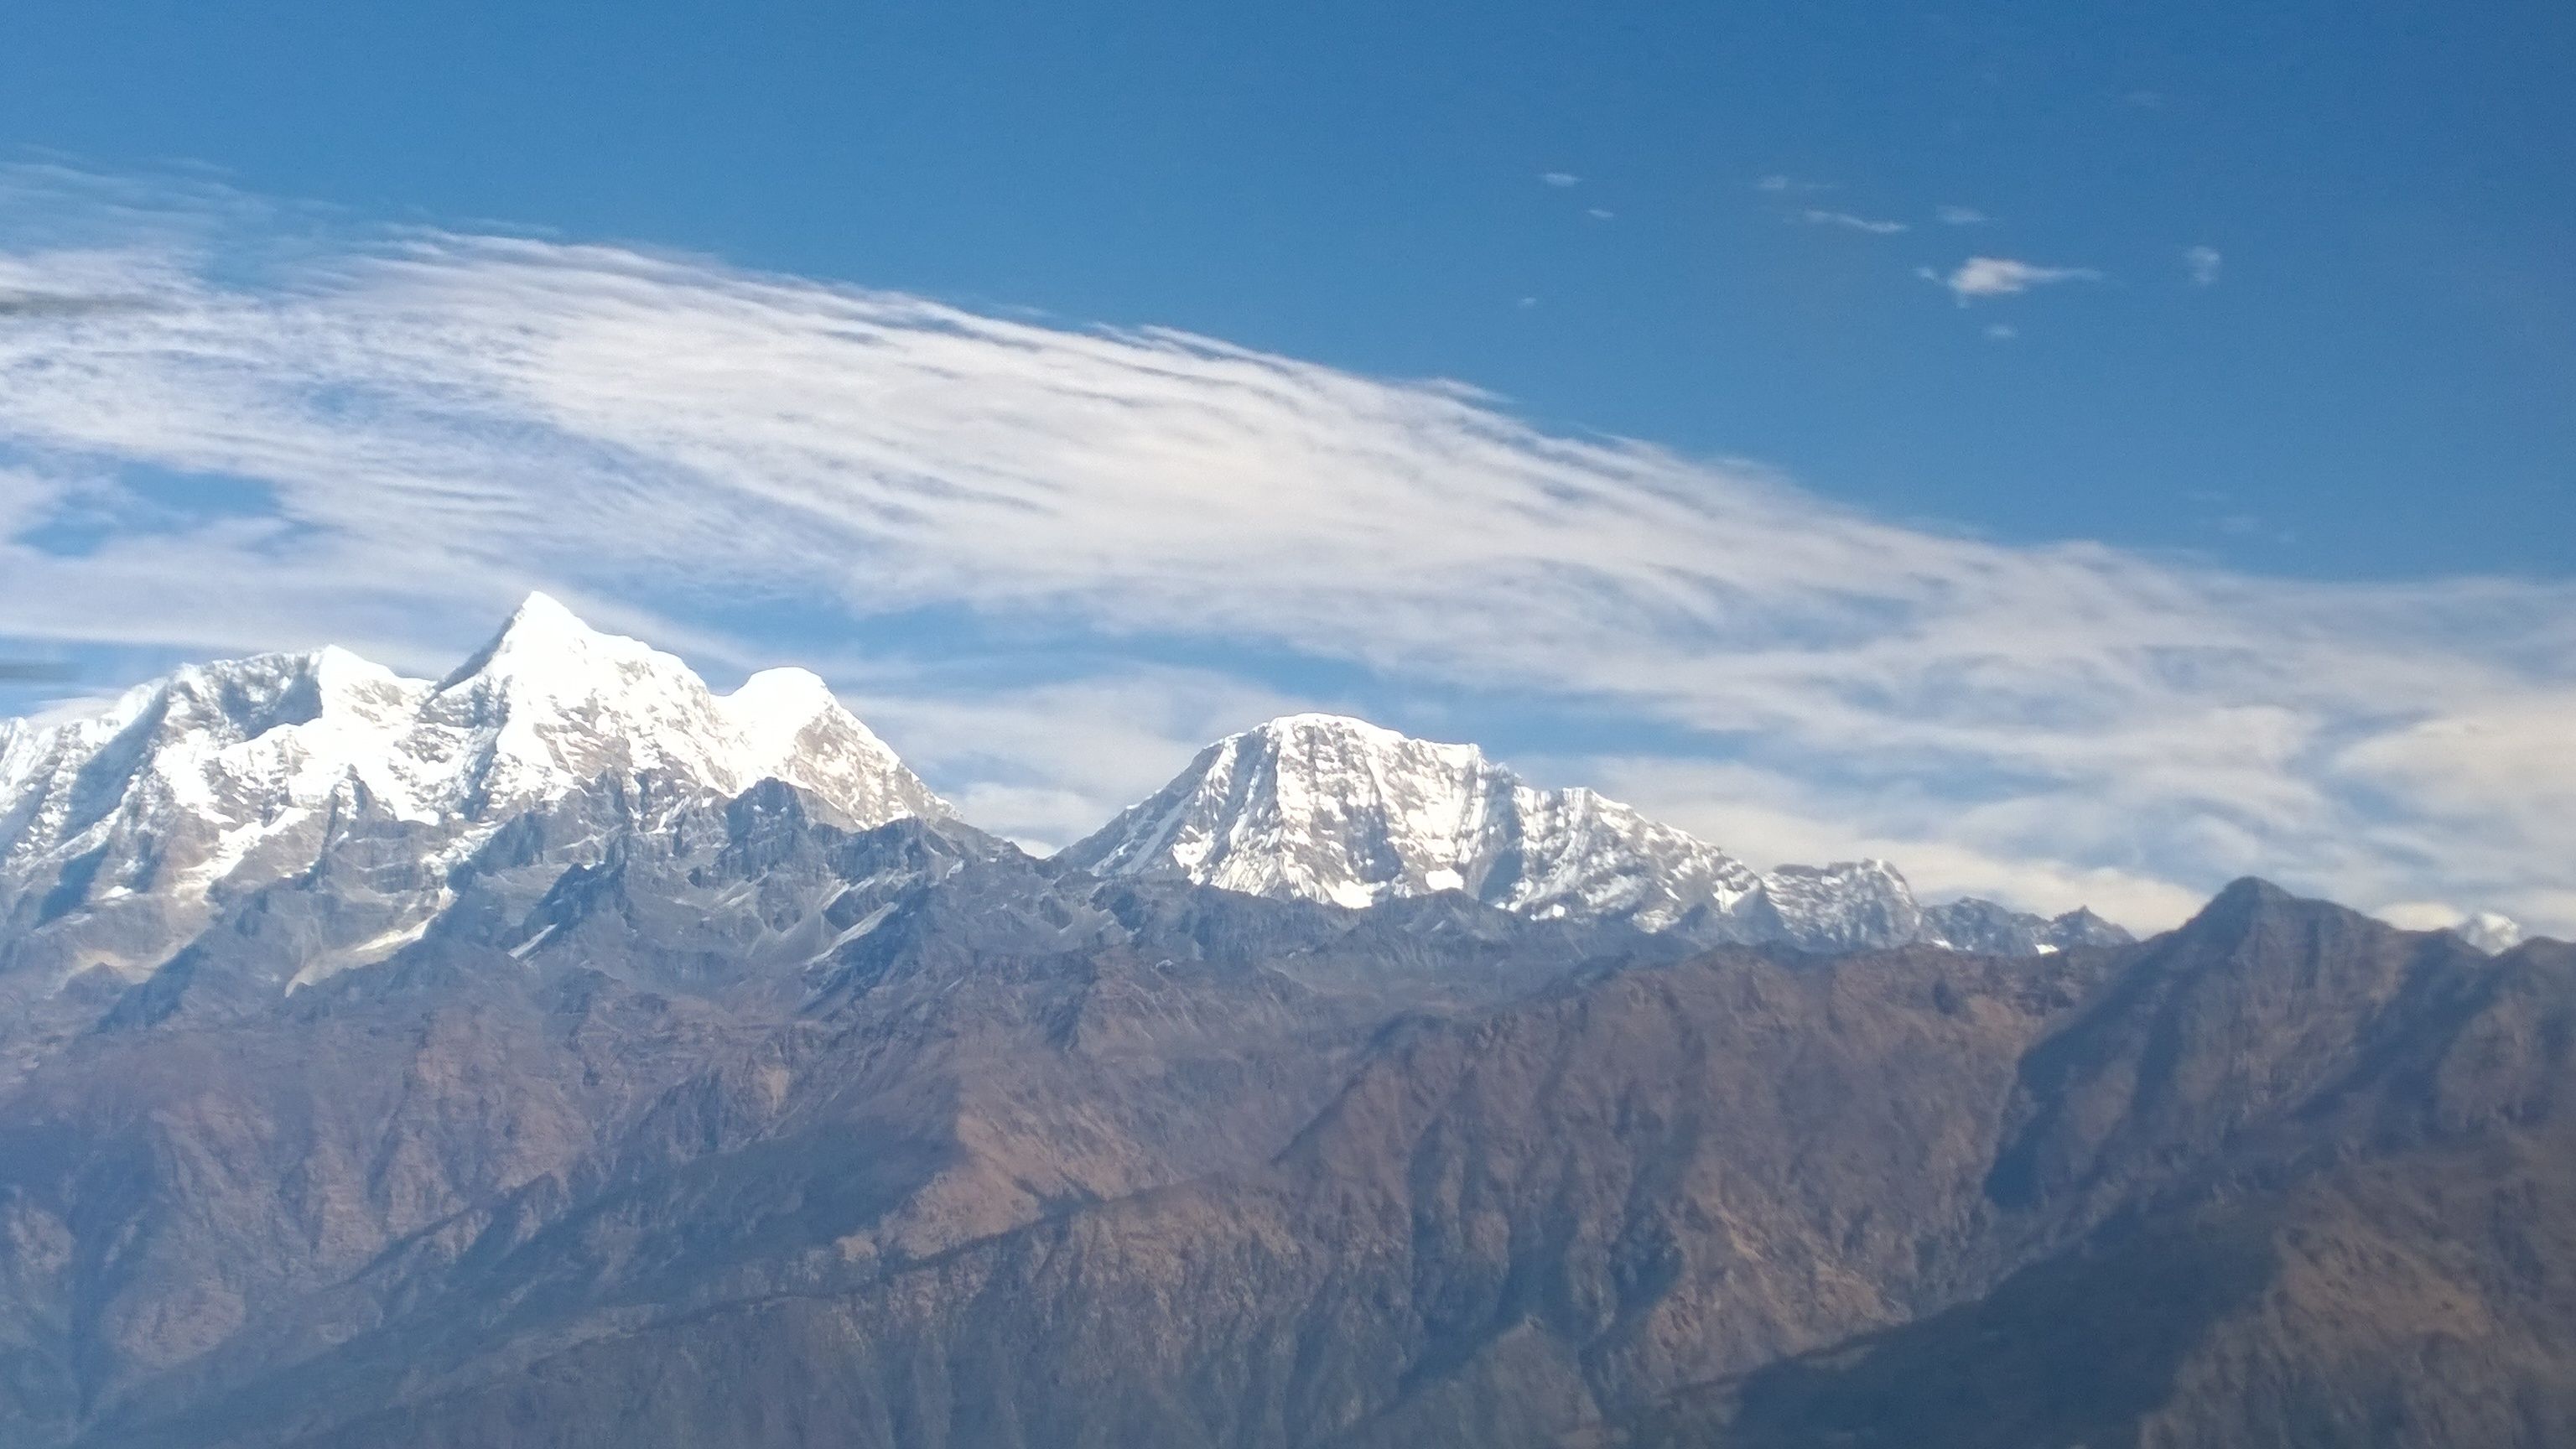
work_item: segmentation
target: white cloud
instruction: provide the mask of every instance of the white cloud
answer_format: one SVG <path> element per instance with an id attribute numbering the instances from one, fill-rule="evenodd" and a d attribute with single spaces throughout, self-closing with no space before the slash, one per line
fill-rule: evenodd
<path id="1" fill-rule="evenodd" d="M 1553 762 L 1558 778 L 1596 783 L 1613 796 L 1654 801 L 1665 819 L 1744 856 L 1757 867 L 1868 856 L 1896 861 L 1919 891 L 1933 900 L 1965 895 L 2007 898 L 2020 907 L 2053 914 L 2087 905 L 2116 920 L 2153 924 L 2177 922 L 2198 906 L 2207 893 L 2119 865 L 2079 866 L 2035 859 L 2011 819 L 1895 801 L 1867 834 L 1856 835 L 1836 789 L 1744 765 L 1648 758 L 1612 757 Z"/>
<path id="2" fill-rule="evenodd" d="M 1608 221 L 1615 218 L 1616 213 L 1609 209 L 1595 206 L 1587 209 L 1587 215 L 1596 220 Z"/>
<path id="3" fill-rule="evenodd" d="M 1943 205 L 1937 209 L 1935 214 L 1938 221 L 1945 225 L 1958 226 L 1978 225 L 1988 223 L 1992 218 L 1976 208 L 1960 205 Z"/>
<path id="4" fill-rule="evenodd" d="M 1549 186 L 1559 188 L 1569 188 L 1578 185 L 1581 178 L 1574 174 L 1561 171 L 1542 172 L 1539 179 Z"/>
<path id="5" fill-rule="evenodd" d="M 2222 254 L 2215 248 L 2204 245 L 2196 245 L 2184 250 L 2183 260 L 2189 278 L 2195 285 L 2206 286 L 2214 284 L 2220 279 L 2223 263 Z"/>
<path id="6" fill-rule="evenodd" d="M 2073 281 L 2099 280 L 2101 274 L 2093 268 L 2041 265 L 2016 259 L 1981 256 L 1971 257 L 1946 274 L 1925 267 L 1918 274 L 1947 288 L 1962 305 L 1981 299 L 2017 294 L 2038 286 Z"/>
<path id="7" fill-rule="evenodd" d="M 2380 919 L 2406 930 L 2423 931 L 2443 930 L 2460 924 L 2468 918 L 2469 912 L 2446 901 L 2393 901 L 2372 912 Z"/>
<path id="8" fill-rule="evenodd" d="M 2575 856 L 2576 588 L 2479 579 L 2342 586 L 2255 577 L 2083 543 L 2017 547 L 1888 523 L 1805 493 L 1761 467 L 1533 428 L 1468 387 L 1367 378 L 1164 330 L 1082 330 L 983 315 L 924 300 L 613 248 L 431 231 L 350 236 L 215 195 L 95 204 L 69 182 L 0 176 L 0 289 L 148 297 L 152 306 L 12 319 L 0 335 L 0 636 L 228 651 L 340 641 L 417 672 L 446 667 L 528 586 L 543 585 L 718 672 L 791 658 L 814 663 L 987 824 L 1055 842 L 1156 781 L 1202 739 L 1315 696 L 1470 738 L 1549 738 L 1556 763 L 1763 859 L 1887 852 L 1927 882 L 2051 907 L 2086 898 L 2148 926 L 2245 870 L 2352 901 L 2471 900 L 2563 933 L 2576 925 L 2563 862 Z M 139 468 L 257 480 L 260 506 L 178 513 L 65 552 L 36 545 L 45 522 Z M 1596 725 L 1670 740 L 1651 760 L 1584 748 Z"/>
<path id="9" fill-rule="evenodd" d="M 123 692 L 122 688 L 108 690 L 82 691 L 44 699 L 21 712 L 17 717 L 36 727 L 41 728 L 93 717 L 112 705 Z"/>
<path id="10" fill-rule="evenodd" d="M 1867 218 L 1848 212 L 1810 208 L 1799 213 L 1799 219 L 1809 224 L 1832 226 L 1875 234 L 1895 234 L 1910 230 L 1908 224 L 1900 221 Z"/>
<path id="11" fill-rule="evenodd" d="M 1999 341 L 2008 341 L 2019 337 L 2018 329 L 2011 324 L 1998 322 L 1989 324 L 1982 329 L 1984 336 L 1990 340 Z"/>
<path id="12" fill-rule="evenodd" d="M 2576 688 L 2545 688 L 2456 704 L 2403 725 L 2376 731 L 2344 748 L 2335 762 L 2342 772 L 2408 798 L 2422 813 L 2437 814 L 2460 825 L 2509 825 L 2515 837 L 2545 833 L 2552 820 L 2576 818 L 2576 770 L 2568 766 L 2576 751 Z"/>

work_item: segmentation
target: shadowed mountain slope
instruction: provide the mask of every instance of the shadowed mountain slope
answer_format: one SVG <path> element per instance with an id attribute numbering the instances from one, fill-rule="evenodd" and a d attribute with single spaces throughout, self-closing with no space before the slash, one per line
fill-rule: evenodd
<path id="1" fill-rule="evenodd" d="M 1108 885 L 927 822 L 847 836 L 754 792 L 683 860 L 603 868 L 552 889 L 486 950 L 522 974 L 499 986 L 460 943 L 432 941 L 293 1010 L 205 1027 L 251 1080 L 216 1080 L 240 1159 L 276 1166 L 281 1124 L 359 1115 L 396 1145 L 274 1202 L 245 1167 L 230 1199 L 162 1133 L 171 1089 L 134 1081 L 119 1099 L 67 1058 L 38 1079 L 63 1096 L 5 1103 L 10 1121 L 107 1113 L 10 1169 L 22 1240 L 66 1240 L 59 1325 L 93 1337 L 51 1364 L 23 1348 L 12 1382 L 55 1385 L 47 1443 L 503 1445 L 1337 1445 L 1633 1443 L 2547 1443 L 2564 1349 L 2561 1102 L 2576 966 L 2545 942 L 2497 958 L 2243 882 L 2182 930 L 2137 946 L 2005 960 L 1924 948 L 1825 959 L 1731 951 L 1679 961 L 1452 901 L 1353 913 L 1179 886 Z M 801 877 L 905 899 L 766 998 L 690 992 L 708 952 L 644 952 L 638 901 L 671 899 L 677 880 L 734 900 L 723 860 L 786 902 Z M 434 1127 L 345 1090 L 307 1040 L 383 1039 L 400 1020 L 414 1075 L 444 1083 Z M 107 1314 L 81 1312 L 79 1277 L 112 1239 L 144 1242 Z M 289 1238 L 336 1253 L 241 1291 Z M 559 1087 L 511 1094 L 513 1119 L 465 1083 L 534 1073 Z M 657 1047 L 591 1063 L 582 1044 L 625 1032 Z M 20 1344 L 44 1342 L 42 1315 L 20 1309 Z"/>
<path id="2" fill-rule="evenodd" d="M 2016 1272 L 1978 1301 L 1686 1393 L 1591 1442 L 1660 1446 L 2171 1444 L 2250 1446 L 2538 1445 L 2568 1442 L 2576 1427 L 2576 1133 L 2569 1122 L 2570 1042 L 2576 1040 L 2576 951 L 2535 942 L 2480 972 L 2421 972 L 2390 996 L 2371 1049 L 2301 1090 L 2298 1111 L 2259 1126 L 2085 1240 Z M 2038 1139 L 2063 1139 L 2061 1116 Z"/>

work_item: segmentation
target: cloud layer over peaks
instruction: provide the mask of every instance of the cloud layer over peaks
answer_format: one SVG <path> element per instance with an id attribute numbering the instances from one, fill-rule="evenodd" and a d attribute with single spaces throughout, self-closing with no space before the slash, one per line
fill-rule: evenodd
<path id="1" fill-rule="evenodd" d="M 2343 587 L 2240 576 L 2082 543 L 2020 548 L 1891 524 L 1817 498 L 1763 468 L 1538 430 L 1468 387 L 1363 377 L 1175 332 L 1059 327 L 695 259 L 521 237 L 321 225 L 224 194 L 20 171 L 1 184 L 0 296 L 119 299 L 115 307 L 42 306 L 0 321 L 0 634 L 210 652 L 338 639 L 415 668 L 449 657 L 531 583 L 719 669 L 792 657 L 819 669 L 979 822 L 1041 840 L 1075 835 L 1253 711 L 1356 692 L 1465 737 L 1546 741 L 1517 755 L 1539 775 L 1602 785 L 1756 860 L 1889 854 L 1931 891 L 1976 890 L 2055 910 L 2083 901 L 2151 927 L 2230 875 L 2253 870 L 2362 905 L 2437 900 L 2576 929 L 2561 862 L 2576 854 L 2576 599 L 2564 586 L 2471 580 Z M 1980 257 L 1943 281 L 1964 300 L 2085 274 Z"/>

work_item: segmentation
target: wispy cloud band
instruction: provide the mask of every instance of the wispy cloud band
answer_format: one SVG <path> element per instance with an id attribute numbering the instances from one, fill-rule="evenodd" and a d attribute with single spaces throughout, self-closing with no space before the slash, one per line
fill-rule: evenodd
<path id="1" fill-rule="evenodd" d="M 1824 225 L 1873 234 L 1888 235 L 1902 233 L 1911 229 L 1907 223 L 1894 220 L 1869 218 L 1848 212 L 1817 208 L 1809 208 L 1798 213 L 1799 219 L 1811 225 Z"/>
<path id="2" fill-rule="evenodd" d="M 0 292 L 146 298 L 150 306 L 26 313 L 0 323 L 0 631 L 25 638 L 159 643 L 206 651 L 340 638 L 421 667 L 441 662 L 523 587 L 540 582 L 697 657 L 749 663 L 780 648 L 764 599 L 833 626 L 799 643 L 956 795 L 1030 836 L 1061 839 L 1173 765 L 1203 732 L 1315 694 L 1312 665 L 1467 736 L 1527 733 L 1509 710 L 1654 723 L 1672 743 L 1650 756 L 1585 748 L 1561 731 L 1542 770 L 1606 784 L 1758 858 L 1892 853 L 1933 888 L 1989 890 L 2052 908 L 2084 899 L 2152 925 L 2225 876 L 2254 869 L 2366 905 L 2440 897 L 2576 928 L 2576 899 L 2553 864 L 2576 853 L 2576 590 L 2494 579 L 2341 586 L 2257 578 L 2080 543 L 2019 547 L 1890 524 L 1815 497 L 1760 467 L 1536 430 L 1468 387 L 1364 378 L 1170 331 L 1071 329 L 636 250 L 457 232 L 350 232 L 205 192 L 103 203 L 80 178 L 18 174 L 11 215 L 48 218 L 42 234 L 0 239 Z M 224 505 L 149 517 L 153 477 L 227 478 Z M 2044 280 L 1985 257 L 1957 295 L 1993 296 Z M 1030 731 L 1033 705 L 1082 727 Z M 106 521 L 62 543 L 66 512 Z"/>

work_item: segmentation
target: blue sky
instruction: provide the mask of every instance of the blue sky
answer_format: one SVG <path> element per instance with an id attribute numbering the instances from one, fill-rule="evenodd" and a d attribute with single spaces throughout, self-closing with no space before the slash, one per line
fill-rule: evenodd
<path id="1" fill-rule="evenodd" d="M 2326 577 L 2485 569 L 2563 574 L 2576 564 L 2569 531 L 2526 526 L 2569 487 L 2576 426 L 2575 10 L 2552 3 L 1750 4 L 1601 8 L 1571 3 L 941 6 L 455 3 L 346 6 L 39 1 L 0 20 L 0 137 L 113 166 L 205 161 L 255 192 L 449 224 L 481 218 L 715 253 L 737 263 L 1096 321 L 1164 324 L 1374 374 L 1471 378 L 1541 418 L 1777 463 L 1832 496 L 2016 538 L 2097 537 Z M 2099 269 L 2104 280 L 1960 309 L 1914 275 L 1982 253 Z M 1783 221 L 1810 208 L 1909 224 L 1891 235 Z M 2191 286 L 2184 251 L 2217 248 L 2221 285 Z M 1788 196 L 1755 189 L 1772 174 L 1833 188 Z M 1940 206 L 1974 207 L 1991 225 L 1942 227 Z"/>
<path id="2" fill-rule="evenodd" d="M 2552 921 L 2576 909 L 2528 857 L 2565 849 L 2542 817 L 2576 781 L 2517 775 L 2563 751 L 2576 450 L 2575 12 L 2560 4 L 1859 5 L 956 6 L 90 4 L 15 5 L 0 22 L 0 293 L 155 298 L 158 318 L 21 319 L 0 437 L 21 579 L 46 581 L 0 628 L 100 687 L 203 653 L 341 638 L 415 667 L 464 648 L 517 588 L 543 585 L 725 673 L 784 656 L 820 666 L 939 782 L 1029 839 L 1053 837 L 1268 706 L 1343 704 L 1623 791 L 1759 858 L 1886 850 L 1919 876 L 2053 905 L 2093 897 L 2147 918 L 2246 867 L 2371 905 L 2506 906 Z M 1005 473 L 1092 545 L 1015 552 L 938 510 Z M 724 498 L 702 522 L 759 537 L 709 564 L 620 511 Z M 404 579 L 369 552 L 368 510 L 406 509 L 443 567 Z M 1305 552 L 1312 570 L 1247 582 L 1220 525 Z M 1358 539 L 1392 527 L 1452 531 L 1427 574 Z M 1304 487 L 1296 467 L 1355 470 L 1281 514 L 1244 495 Z M 659 376 L 669 349 L 734 358 L 718 376 Z M 177 605 L 196 569 L 229 581 L 223 607 Z M 657 344 L 622 309 L 642 290 L 672 328 Z M 850 449 L 780 424 L 789 411 L 869 441 Z M 1066 400 L 1112 398 L 1140 427 L 1114 430 Z M 817 516 L 853 530 L 830 557 L 807 557 Z M 905 310 L 928 298 L 1033 337 Z M 1998 683 L 1977 630 L 2023 669 Z M 504 365 L 532 330 L 545 366 Z M 1091 721 L 1033 737 L 1018 716 Z M 1219 399 L 1270 382 L 1259 414 Z"/>

